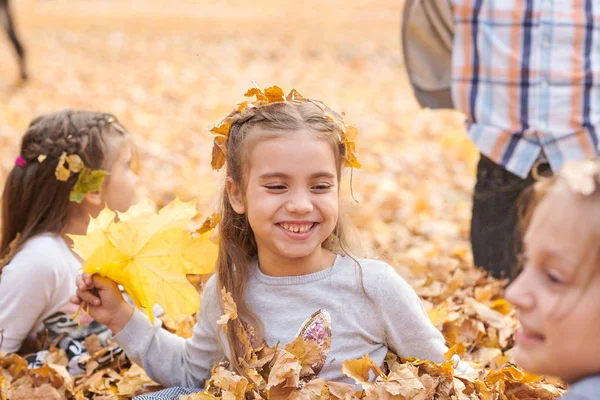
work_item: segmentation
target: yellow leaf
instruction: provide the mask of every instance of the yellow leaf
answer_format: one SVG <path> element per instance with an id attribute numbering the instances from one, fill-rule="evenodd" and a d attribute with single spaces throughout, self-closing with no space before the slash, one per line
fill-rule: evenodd
<path id="1" fill-rule="evenodd" d="M 499 312 L 504 315 L 508 315 L 509 314 L 514 310 L 513 306 L 504 299 L 498 299 L 493 302 L 491 308 L 490 306 L 491 309 Z"/>
<path id="2" fill-rule="evenodd" d="M 450 360 L 454 355 L 458 355 L 461 356 L 465 353 L 466 349 L 462 343 L 458 343 L 460 344 L 456 344 L 449 349 L 444 355 L 445 360 Z"/>
<path id="3" fill-rule="evenodd" d="M 377 384 L 383 386 L 386 392 L 390 393 L 392 395 L 396 396 L 400 395 L 408 399 L 412 399 L 419 394 L 424 392 L 425 388 L 419 379 L 418 374 L 413 373 L 407 364 L 400 364 L 396 370 L 390 373 L 389 377 L 382 378 L 377 380 Z"/>
<path id="4" fill-rule="evenodd" d="M 267 382 L 266 391 L 285 382 L 284 387 L 298 387 L 301 368 L 299 360 L 292 354 L 285 350 L 280 350 L 277 355 L 273 366 L 271 369 Z"/>
<path id="5" fill-rule="evenodd" d="M 212 151 L 212 154 L 211 165 L 214 170 L 218 170 L 222 168 L 224 166 L 226 159 L 225 153 L 223 150 L 223 148 L 216 143 L 214 143 Z"/>
<path id="6" fill-rule="evenodd" d="M 234 399 L 243 399 L 247 388 L 249 383 L 247 379 L 236 374 L 220 366 L 213 375 L 210 380 L 210 384 L 224 391 L 228 391 L 232 394 Z"/>
<path id="7" fill-rule="evenodd" d="M 228 136 L 230 127 L 231 127 L 231 120 L 227 119 L 221 122 L 221 123 L 214 126 L 210 129 L 211 132 L 217 135 L 222 135 L 226 137 Z"/>
<path id="8" fill-rule="evenodd" d="M 245 97 L 249 97 L 256 96 L 257 100 L 267 101 L 268 100 L 267 97 L 260 89 L 256 88 L 250 88 L 244 95 Z"/>
<path id="9" fill-rule="evenodd" d="M 138 308 L 142 308 L 153 322 L 152 307 L 157 303 L 169 314 L 194 314 L 199 306 L 199 297 L 195 288 L 186 278 L 185 274 L 205 274 L 213 272 L 217 254 L 217 247 L 205 236 L 194 237 L 184 229 L 197 211 L 194 202 L 183 203 L 178 198 L 157 213 L 151 212 L 148 204 L 132 208 L 130 213 L 119 214 L 119 222 L 112 221 L 109 210 L 102 213 L 91 223 L 86 236 L 68 235 L 74 242 L 74 251 L 84 258 L 83 270 L 91 274 L 97 273 L 113 280 L 124 287 Z"/>
<path id="10" fill-rule="evenodd" d="M 235 320 L 238 316 L 237 311 L 237 307 L 230 293 L 223 288 L 222 291 L 223 311 L 224 313 L 217 322 L 217 324 L 222 325 L 223 332 L 227 332 L 227 324 L 229 320 Z"/>
<path id="11" fill-rule="evenodd" d="M 273 86 L 264 90 L 264 95 L 266 96 L 268 103 L 279 102 L 285 101 L 284 94 L 283 90 L 279 87 L 277 86 Z"/>
<path id="12" fill-rule="evenodd" d="M 244 112 L 246 109 L 248 105 L 248 102 L 246 101 L 239 104 L 238 105 L 238 109 L 237 109 L 240 114 Z"/>
<path id="13" fill-rule="evenodd" d="M 82 171 L 84 167 L 84 164 L 80 157 L 76 154 L 73 154 L 66 157 L 67 164 L 68 162 L 69 170 L 73 173 L 78 173 Z"/>
<path id="14" fill-rule="evenodd" d="M 368 354 L 363 358 L 354 360 L 349 360 L 342 363 L 342 372 L 347 376 L 355 380 L 357 384 L 361 384 L 365 389 L 373 386 L 373 383 L 369 382 L 369 372 L 373 371 L 376 377 L 382 375 L 382 373 L 378 366 L 371 360 Z"/>
<path id="15" fill-rule="evenodd" d="M 321 359 L 321 348 L 316 342 L 305 340 L 302 336 L 298 336 L 294 341 L 285 346 L 285 350 L 291 353 L 298 359 L 303 370 L 303 377 L 305 371 L 308 373 L 313 373 L 311 367 Z"/>
<path id="16" fill-rule="evenodd" d="M 69 178 L 71 173 L 70 172 L 65 166 L 67 156 L 66 152 L 63 152 L 60 157 L 57 165 L 55 171 L 55 176 L 57 180 L 66 182 Z"/>
<path id="17" fill-rule="evenodd" d="M 202 391 L 194 394 L 186 395 L 181 395 L 179 396 L 179 400 L 218 400 L 218 398 L 212 395 Z"/>
<path id="18" fill-rule="evenodd" d="M 297 89 L 292 89 L 289 93 L 286 98 L 287 101 L 305 101 L 308 100 L 295 90 Z"/>

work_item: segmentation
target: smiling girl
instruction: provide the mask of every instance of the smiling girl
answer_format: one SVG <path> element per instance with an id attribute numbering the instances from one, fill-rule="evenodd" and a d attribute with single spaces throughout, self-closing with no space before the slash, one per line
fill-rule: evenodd
<path id="1" fill-rule="evenodd" d="M 526 262 L 523 272 L 507 290 L 506 297 L 515 305 L 521 325 L 515 336 L 516 344 L 514 355 L 518 364 L 531 372 L 556 376 L 572 384 L 571 390 L 566 394 L 565 399 L 597 399 L 600 393 L 600 271 L 600 164 L 597 160 L 567 165 L 556 178 L 538 183 L 535 190 L 536 204 L 524 239 Z"/>
<path id="2" fill-rule="evenodd" d="M 144 367 L 153 380 L 167 386 L 178 385 L 201 388 L 216 363 L 227 357 L 234 369 L 239 369 L 240 351 L 232 326 L 225 335 L 217 321 L 223 312 L 220 296 L 221 288 L 231 293 L 242 321 L 255 327 L 255 331 L 269 346 L 290 343 L 299 335 L 323 345 L 322 357 L 314 366 L 315 375 L 330 381 L 353 382 L 342 373 L 342 362 L 368 355 L 378 364 L 382 364 L 387 351 L 391 350 L 404 357 L 417 357 L 442 363 L 446 349 L 443 335 L 432 326 L 415 292 L 390 266 L 382 262 L 355 258 L 350 255 L 345 224 L 339 209 L 340 180 L 344 165 L 356 164 L 345 126 L 339 116 L 319 102 L 298 97 L 289 101 L 282 100 L 249 107 L 228 117 L 224 146 L 227 174 L 222 204 L 217 274 L 208 281 L 203 293 L 202 308 L 191 339 L 185 340 L 160 329 L 159 322 L 152 326 L 146 317 L 124 302 L 114 283 L 97 276 L 82 275 L 77 279 L 78 291 L 72 300 L 77 304 L 88 302 L 91 316 L 109 327 L 115 335 L 115 339 L 132 359 Z M 165 399 L 190 390 L 171 389 L 142 398 Z M 99 298 L 89 291 L 97 288 Z"/>

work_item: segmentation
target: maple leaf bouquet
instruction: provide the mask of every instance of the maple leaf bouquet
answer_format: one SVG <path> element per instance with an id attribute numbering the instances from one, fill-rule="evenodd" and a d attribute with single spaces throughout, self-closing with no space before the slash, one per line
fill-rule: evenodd
<path id="1" fill-rule="evenodd" d="M 149 202 L 132 206 L 126 213 L 116 213 L 108 209 L 103 210 L 98 216 L 90 221 L 86 235 L 68 235 L 74 242 L 73 249 L 84 261 L 82 269 L 91 275 L 96 274 L 111 279 L 123 287 L 138 309 L 142 309 L 153 322 L 154 318 L 152 311 L 155 304 L 159 304 L 167 314 L 194 314 L 199 308 L 200 301 L 198 291 L 185 276 L 189 274 L 199 275 L 213 273 L 217 254 L 217 246 L 209 240 L 209 232 L 200 233 L 188 230 L 191 220 L 198 214 L 194 202 L 184 202 L 176 199 L 159 211 Z"/>

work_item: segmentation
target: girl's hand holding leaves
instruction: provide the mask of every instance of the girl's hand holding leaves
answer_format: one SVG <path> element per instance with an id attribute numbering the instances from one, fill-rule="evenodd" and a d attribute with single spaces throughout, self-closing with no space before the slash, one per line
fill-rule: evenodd
<path id="1" fill-rule="evenodd" d="M 137 308 L 142 308 L 152 322 L 154 318 L 152 312 L 154 304 L 159 304 L 167 314 L 194 314 L 199 308 L 199 295 L 195 288 L 186 278 L 186 274 L 205 274 L 213 272 L 218 248 L 208 239 L 209 233 L 199 234 L 190 232 L 186 229 L 190 221 L 197 213 L 195 204 L 191 202 L 185 203 L 176 199 L 157 213 L 152 205 L 148 203 L 133 206 L 128 212 L 116 215 L 113 211 L 106 209 L 91 221 L 86 236 L 70 235 L 74 243 L 74 251 L 84 259 L 83 271 L 91 275 L 97 274 L 121 285 L 134 302 Z M 102 299 L 103 281 L 99 279 L 99 293 Z M 95 307 L 91 298 L 90 306 Z M 95 281 L 88 289 L 95 286 Z M 114 221 L 118 215 L 118 222 Z"/>

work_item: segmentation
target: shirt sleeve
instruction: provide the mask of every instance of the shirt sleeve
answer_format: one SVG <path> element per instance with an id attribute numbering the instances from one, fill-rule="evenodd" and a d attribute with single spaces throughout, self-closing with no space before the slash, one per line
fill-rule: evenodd
<path id="1" fill-rule="evenodd" d="M 205 380 L 210 377 L 212 366 L 224 358 L 220 329 L 216 323 L 220 315 L 221 309 L 217 294 L 216 281 L 214 275 L 207 283 L 202 295 L 201 310 L 191 338 L 187 339 L 177 336 L 161 328 L 162 323 L 157 319 L 153 326 L 147 317 L 139 311 L 135 311 L 132 317 L 125 327 L 113 338 L 134 362 L 143 367 L 151 379 L 165 386 L 181 386 L 203 388 Z"/>
<path id="2" fill-rule="evenodd" d="M 42 255 L 31 251 L 23 250 L 23 253 L 17 255 L 2 271 L 0 278 L 0 330 L 2 330 L 3 341 L 1 350 L 9 353 L 18 351 L 27 337 L 34 331 L 42 316 L 53 304 L 53 294 L 56 290 L 59 282 L 62 259 L 51 254 Z"/>
<path id="3" fill-rule="evenodd" d="M 451 94 L 452 50 L 454 31 L 454 24 L 450 0 L 407 0 L 404 5 L 401 38 L 405 66 L 416 97 L 421 106 L 434 109 L 445 108 L 454 108 Z"/>
<path id="4" fill-rule="evenodd" d="M 386 265 L 379 279 L 379 289 L 374 300 L 382 315 L 388 348 L 396 354 L 402 357 L 415 357 L 439 363 L 445 361 L 444 356 L 447 349 L 443 335 L 431 323 L 418 296 L 406 281 L 390 266 Z"/>

